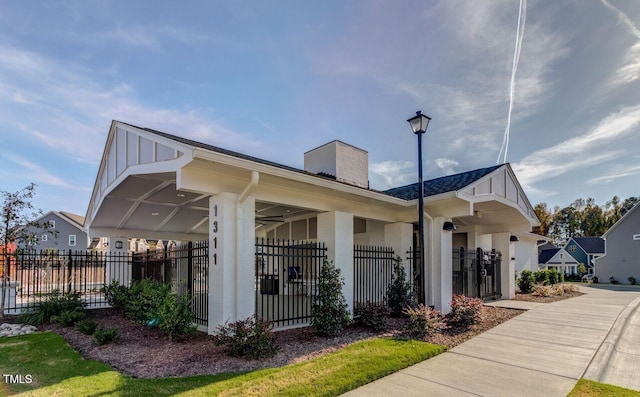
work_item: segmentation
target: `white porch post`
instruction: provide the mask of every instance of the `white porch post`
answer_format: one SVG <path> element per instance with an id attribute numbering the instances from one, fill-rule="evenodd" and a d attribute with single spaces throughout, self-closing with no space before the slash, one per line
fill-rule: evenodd
<path id="1" fill-rule="evenodd" d="M 433 232 L 432 245 L 434 253 L 434 259 L 431 284 L 433 292 L 434 304 L 435 308 L 445 314 L 450 313 L 450 304 L 452 297 L 453 268 L 452 263 L 452 232 L 442 230 L 444 222 L 450 220 L 442 217 L 435 217 L 433 220 Z"/>
<path id="2" fill-rule="evenodd" d="M 224 192 L 210 198 L 209 203 L 209 280 L 208 303 L 208 334 L 214 333 L 217 327 L 227 322 L 233 322 L 255 314 L 255 298 L 254 255 L 255 234 L 254 225 L 255 199 L 249 195 L 243 203 L 237 203 L 238 195 L 232 193 Z"/>
<path id="3" fill-rule="evenodd" d="M 390 246 L 393 250 L 396 256 L 402 257 L 404 267 L 407 275 L 411 275 L 411 263 L 406 260 L 406 251 L 411 248 L 413 241 L 413 225 L 409 223 L 395 223 L 384 225 L 384 237 L 385 245 Z M 410 282 L 413 280 L 406 280 Z"/>
<path id="4" fill-rule="evenodd" d="M 343 212 L 333 211 L 318 214 L 318 241 L 326 243 L 328 260 L 333 262 L 336 268 L 341 269 L 341 275 L 344 279 L 345 284 L 343 290 L 346 301 L 351 317 L 353 314 L 353 305 L 354 295 L 353 286 L 354 282 L 353 235 L 353 214 Z"/>
<path id="5" fill-rule="evenodd" d="M 515 296 L 515 282 L 514 278 L 515 270 L 515 261 L 510 258 L 515 258 L 515 242 L 510 242 L 511 232 L 505 232 L 503 233 L 496 233 L 492 235 L 493 247 L 496 251 L 500 251 L 502 255 L 501 270 L 501 289 L 502 297 L 508 299 L 513 299 Z"/>
<path id="6" fill-rule="evenodd" d="M 108 257 L 106 263 L 106 278 L 105 282 L 108 284 L 113 281 L 117 281 L 122 285 L 128 286 L 131 281 L 132 277 L 131 261 L 128 260 L 129 249 L 128 238 L 112 236 L 107 239 L 107 253 Z M 121 258 L 118 260 L 115 258 Z"/>

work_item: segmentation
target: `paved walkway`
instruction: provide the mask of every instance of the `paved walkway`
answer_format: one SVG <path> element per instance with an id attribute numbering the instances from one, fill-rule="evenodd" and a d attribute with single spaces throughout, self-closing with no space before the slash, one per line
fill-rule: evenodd
<path id="1" fill-rule="evenodd" d="M 515 396 L 566 396 L 583 376 L 603 382 L 640 389 L 640 385 L 634 387 L 640 368 L 640 291 L 612 291 L 582 286 L 583 296 L 549 304 L 531 305 L 530 310 L 440 355 L 347 393 L 345 396 Z"/>

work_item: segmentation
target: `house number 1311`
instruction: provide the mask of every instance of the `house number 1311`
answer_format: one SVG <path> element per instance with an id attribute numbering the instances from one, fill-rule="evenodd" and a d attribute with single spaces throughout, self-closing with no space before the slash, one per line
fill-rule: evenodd
<path id="1" fill-rule="evenodd" d="M 217 235 L 218 229 L 217 212 L 217 205 L 213 205 L 213 217 L 214 219 L 212 223 L 212 247 L 213 251 L 212 260 L 214 265 L 217 265 Z"/>

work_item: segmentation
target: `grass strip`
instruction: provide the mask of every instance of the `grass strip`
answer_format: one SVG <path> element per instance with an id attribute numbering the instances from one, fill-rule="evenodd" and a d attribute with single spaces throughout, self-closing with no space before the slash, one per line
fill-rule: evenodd
<path id="1" fill-rule="evenodd" d="M 31 376 L 33 383 L 13 383 L 0 386 L 0 394 L 6 394 L 21 393 L 26 396 L 166 396 L 170 395 L 191 396 L 275 396 L 335 396 L 434 356 L 444 351 L 445 347 L 417 341 L 380 338 L 358 342 L 332 353 L 304 362 L 277 368 L 258 370 L 249 372 L 160 379 L 135 379 L 117 372 L 106 365 L 92 360 L 85 360 L 56 333 L 45 332 L 0 340 L 0 370 L 3 374 Z"/>
<path id="2" fill-rule="evenodd" d="M 640 392 L 633 390 L 624 388 L 617 386 L 606 384 L 584 379 L 580 379 L 574 388 L 568 395 L 568 397 L 640 397 Z"/>

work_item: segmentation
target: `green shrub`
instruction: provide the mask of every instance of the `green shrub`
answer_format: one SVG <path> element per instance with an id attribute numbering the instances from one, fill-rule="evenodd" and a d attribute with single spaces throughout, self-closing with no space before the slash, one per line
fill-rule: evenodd
<path id="1" fill-rule="evenodd" d="M 530 293 L 533 287 L 534 283 L 535 280 L 532 272 L 528 270 L 523 270 L 520 275 L 519 279 L 518 280 L 518 287 L 522 293 Z"/>
<path id="2" fill-rule="evenodd" d="M 335 268 L 332 262 L 324 260 L 320 270 L 318 285 L 318 292 L 312 303 L 312 317 L 311 325 L 320 335 L 327 336 L 335 336 L 339 335 L 344 327 L 350 322 L 350 317 L 347 304 L 342 289 L 344 282 L 340 275 L 340 269 Z"/>
<path id="3" fill-rule="evenodd" d="M 637 282 L 635 277 L 631 276 L 629 278 L 628 276 L 628 281 L 629 281 L 631 285 L 636 285 Z"/>
<path id="4" fill-rule="evenodd" d="M 43 300 L 37 303 L 33 310 L 22 314 L 19 317 L 19 321 L 27 324 L 36 325 L 50 323 L 53 317 L 58 316 L 63 312 L 82 311 L 84 308 L 82 302 L 77 294 L 61 294 L 59 290 L 55 290 L 50 293 L 46 294 Z"/>
<path id="5" fill-rule="evenodd" d="M 408 318 L 407 322 L 404 329 L 410 336 L 420 338 L 439 332 L 448 328 L 441 314 L 433 308 L 420 304 L 416 307 L 406 307 L 403 312 Z"/>
<path id="6" fill-rule="evenodd" d="M 168 336 L 171 341 L 178 339 L 194 331 L 197 327 L 192 324 L 193 314 L 191 310 L 191 298 L 189 294 L 184 294 L 178 295 L 174 293 L 170 293 L 165 298 L 157 310 L 157 314 L 159 321 L 158 326 L 162 332 Z"/>
<path id="7" fill-rule="evenodd" d="M 549 274 L 547 270 L 539 270 L 533 273 L 534 279 L 536 284 L 545 285 L 549 285 Z"/>
<path id="8" fill-rule="evenodd" d="M 387 288 L 386 303 L 390 310 L 393 317 L 400 317 L 404 308 L 408 306 L 413 306 L 414 302 L 411 283 L 406 280 L 406 272 L 402 263 L 402 259 L 398 256 L 396 256 L 393 261 L 393 269 L 392 280 Z"/>
<path id="9" fill-rule="evenodd" d="M 448 316 L 449 321 L 454 324 L 466 327 L 477 323 L 481 320 L 483 303 L 482 300 L 475 298 L 467 297 L 463 295 L 453 295 L 453 298 L 451 302 L 451 311 Z"/>
<path id="10" fill-rule="evenodd" d="M 390 314 L 390 309 L 385 305 L 379 305 L 367 304 L 357 306 L 354 310 L 354 319 L 357 325 L 372 329 L 376 331 L 384 331 L 387 327 L 387 319 Z"/>
<path id="11" fill-rule="evenodd" d="M 112 327 L 107 329 L 101 328 L 97 329 L 93 334 L 93 340 L 94 344 L 99 345 L 103 345 L 112 342 L 117 341 L 119 337 L 119 331 L 117 327 Z"/>
<path id="12" fill-rule="evenodd" d="M 120 284 L 118 281 L 114 280 L 109 284 L 104 284 L 101 290 L 104 294 L 106 300 L 109 305 L 113 308 L 123 313 L 124 313 L 126 308 L 129 301 L 129 288 Z"/>
<path id="13" fill-rule="evenodd" d="M 151 320 L 157 318 L 158 309 L 162 304 L 171 292 L 171 287 L 167 284 L 157 282 L 150 279 L 143 279 L 142 281 L 132 283 L 128 293 L 128 300 L 125 306 L 125 313 L 127 317 L 136 322 L 145 324 Z"/>
<path id="14" fill-rule="evenodd" d="M 93 321 L 86 319 L 82 319 L 84 320 L 81 320 L 76 323 L 74 328 L 78 331 L 84 334 L 89 335 L 93 335 L 96 330 L 97 326 L 97 324 Z"/>
<path id="15" fill-rule="evenodd" d="M 85 313 L 83 311 L 79 311 L 65 311 L 56 316 L 52 316 L 52 321 L 65 327 L 70 327 L 74 325 L 85 317 Z"/>
<path id="16" fill-rule="evenodd" d="M 561 282 L 561 274 L 557 270 L 553 269 L 547 271 L 549 285 L 553 285 L 557 284 Z"/>
<path id="17" fill-rule="evenodd" d="M 252 359 L 260 359 L 270 357 L 276 354 L 279 349 L 274 342 L 274 336 L 270 329 L 270 324 L 252 316 L 247 319 L 224 325 L 219 327 L 213 338 L 216 345 L 228 345 L 228 354 L 235 357 L 246 357 Z"/>

